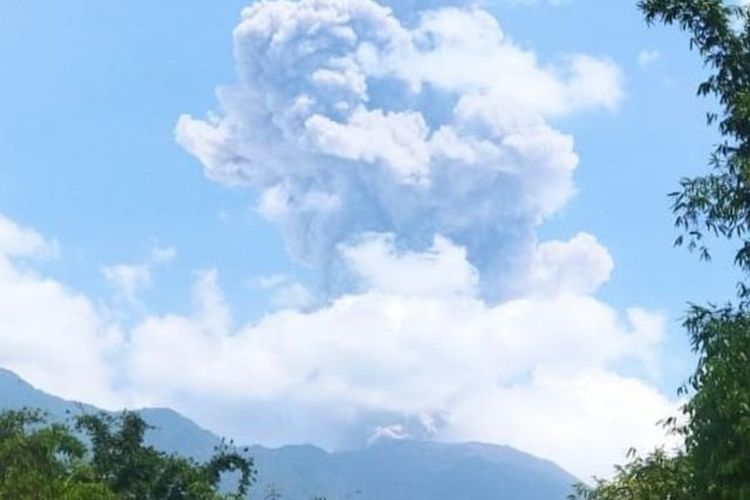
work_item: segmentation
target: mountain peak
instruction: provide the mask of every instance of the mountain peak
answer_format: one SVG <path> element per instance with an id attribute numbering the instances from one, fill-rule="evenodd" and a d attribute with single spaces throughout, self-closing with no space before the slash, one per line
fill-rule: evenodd
<path id="1" fill-rule="evenodd" d="M 322 495 L 331 500 L 341 500 L 355 495 L 358 500 L 479 500 L 543 500 L 566 497 L 576 479 L 554 464 L 506 446 L 480 443 L 447 443 L 419 440 L 379 440 L 364 448 L 331 454 L 312 445 L 291 445 L 276 449 L 254 446 L 250 450 L 259 473 L 259 481 L 254 490 L 262 493 L 270 488 L 281 491 L 285 498 L 304 499 Z M 139 411 L 151 428 L 146 435 L 147 442 L 158 449 L 203 461 L 212 455 L 219 438 L 172 409 L 166 408 L 147 408 Z M 69 413 L 100 410 L 61 399 L 38 390 L 11 371 L 0 368 L 0 410 L 33 407 L 47 411 L 55 419 L 65 419 Z"/>

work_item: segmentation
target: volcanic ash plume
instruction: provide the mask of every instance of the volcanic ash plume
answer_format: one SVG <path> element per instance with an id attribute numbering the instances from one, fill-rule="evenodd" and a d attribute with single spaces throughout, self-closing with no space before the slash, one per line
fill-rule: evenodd
<path id="1" fill-rule="evenodd" d="M 258 211 L 279 224 L 294 258 L 321 268 L 331 288 L 347 284 L 341 271 L 339 247 L 369 233 L 389 234 L 401 250 L 425 251 L 438 234 L 466 248 L 471 262 L 479 270 L 484 297 L 501 298 L 514 290 L 518 270 L 529 264 L 535 228 L 548 216 L 561 208 L 574 192 L 572 177 L 578 163 L 572 138 L 555 129 L 548 120 L 582 110 L 616 107 L 621 97 L 618 68 L 610 62 L 584 55 L 567 56 L 559 66 L 541 64 L 533 53 L 522 49 L 506 37 L 494 17 L 477 7 L 444 7 L 403 13 L 406 6 L 437 5 L 421 2 L 401 4 L 402 23 L 389 7 L 367 0 L 265 0 L 246 8 L 234 33 L 238 83 L 218 90 L 221 112 L 202 120 L 183 115 L 176 128 L 178 142 L 201 161 L 208 176 L 218 182 L 252 187 L 259 191 Z"/>

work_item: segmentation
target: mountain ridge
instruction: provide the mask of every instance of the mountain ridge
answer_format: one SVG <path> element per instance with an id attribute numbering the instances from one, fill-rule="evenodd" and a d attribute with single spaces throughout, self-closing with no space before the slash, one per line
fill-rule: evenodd
<path id="1" fill-rule="evenodd" d="M 307 444 L 270 448 L 259 445 L 248 446 L 259 471 L 259 482 L 254 489 L 262 495 L 272 489 L 282 494 L 284 499 L 303 500 L 322 495 L 331 500 L 354 498 L 361 500 L 552 500 L 565 498 L 576 479 L 554 463 L 506 446 L 476 442 L 460 443 L 402 440 L 380 440 L 360 449 L 332 452 Z M 203 460 L 209 457 L 221 440 L 217 435 L 201 427 L 188 418 L 169 408 L 146 408 L 137 410 L 152 428 L 147 432 L 146 441 L 157 449 Z M 34 407 L 48 412 L 53 419 L 64 419 L 72 413 L 101 411 L 94 406 L 62 399 L 39 390 L 11 371 L 0 368 L 0 410 Z"/>

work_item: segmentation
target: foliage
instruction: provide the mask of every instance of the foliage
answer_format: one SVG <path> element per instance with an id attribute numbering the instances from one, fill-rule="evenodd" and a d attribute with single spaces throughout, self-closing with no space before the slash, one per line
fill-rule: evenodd
<path id="1" fill-rule="evenodd" d="M 750 499 L 750 315 L 744 307 L 706 308 L 694 307 L 686 323 L 695 351 L 700 354 L 697 369 L 680 393 L 692 395 L 682 409 L 686 422 L 679 426 L 673 418 L 668 422 L 673 430 L 684 437 L 684 451 L 671 457 L 660 450 L 644 458 L 636 458 L 625 466 L 617 467 L 615 477 L 610 481 L 598 481 L 594 489 L 578 484 L 576 498 L 587 500 L 633 499 L 693 499 L 738 500 Z"/>
<path id="2" fill-rule="evenodd" d="M 144 500 L 175 500 L 182 499 L 189 500 L 245 498 L 254 477 L 254 472 L 251 461 L 239 454 L 232 452 L 225 446 L 220 447 L 215 455 L 205 464 L 197 464 L 190 459 L 165 454 L 143 444 L 147 425 L 137 413 L 126 412 L 117 418 L 107 415 L 86 415 L 76 418 L 76 429 L 85 432 L 91 440 L 92 455 L 91 465 L 96 474 L 121 498 Z M 222 472 L 240 472 L 240 478 L 236 491 L 232 494 L 222 496 L 217 493 Z"/>
<path id="3" fill-rule="evenodd" d="M 105 414 L 78 416 L 73 429 L 84 435 L 89 447 L 66 425 L 48 422 L 44 414 L 31 410 L 0 413 L 0 500 L 231 500 L 245 498 L 254 479 L 253 461 L 223 443 L 211 459 L 203 465 L 189 459 L 160 452 L 144 444 L 144 436 L 148 426 L 137 413 L 125 412 L 117 417 Z M 223 473 L 234 473 L 240 477 L 234 492 L 223 494 L 218 490 Z"/>
<path id="4" fill-rule="evenodd" d="M 646 500 L 693 500 L 697 497 L 692 495 L 689 479 L 691 475 L 688 462 L 684 454 L 670 455 L 662 450 L 657 450 L 644 458 L 635 457 L 635 451 L 631 452 L 632 461 L 624 466 L 617 466 L 614 478 L 610 481 L 596 480 L 596 484 L 593 488 L 583 484 L 575 485 L 575 494 L 568 496 L 572 500 L 578 499 L 585 500 L 625 500 L 629 499 Z"/>
<path id="5" fill-rule="evenodd" d="M 722 111 L 707 113 L 708 124 L 717 123 L 723 140 L 715 146 L 710 158 L 711 172 L 707 175 L 683 179 L 681 183 L 682 190 L 673 194 L 676 225 L 684 230 L 684 235 L 677 239 L 678 244 L 686 243 L 690 249 L 698 249 L 704 258 L 709 258 L 708 248 L 704 241 L 706 234 L 740 240 L 740 246 L 735 255 L 735 262 L 745 271 L 750 271 L 750 182 L 750 51 L 750 19 L 747 8 L 728 4 L 721 0 L 644 0 L 638 3 L 649 24 L 659 21 L 669 24 L 677 24 L 691 35 L 690 46 L 698 51 L 711 74 L 698 88 L 698 95 L 716 97 Z"/>
<path id="6" fill-rule="evenodd" d="M 682 432 L 685 437 L 685 449 L 692 463 L 696 495 L 700 498 L 731 499 L 750 499 L 750 359 L 750 317 L 744 309 L 734 310 L 730 308 L 695 308 L 686 324 L 691 336 L 694 348 L 701 356 L 696 372 L 689 381 L 689 389 L 695 393 L 683 409 L 688 421 Z"/>
<path id="7" fill-rule="evenodd" d="M 263 500 L 280 500 L 283 496 L 280 489 L 273 485 L 267 487 L 266 491 L 263 497 Z"/>
<path id="8" fill-rule="evenodd" d="M 618 467 L 612 481 L 597 481 L 594 487 L 578 485 L 572 498 L 595 500 L 622 499 L 692 499 L 741 500 L 750 499 L 750 287 L 742 282 L 739 286 L 740 305 L 718 308 L 693 306 L 685 322 L 695 352 L 699 359 L 695 372 L 679 393 L 690 398 L 682 409 L 686 423 L 679 425 L 675 419 L 667 420 L 672 429 L 684 438 L 684 450 L 673 456 L 657 451 L 643 458 L 635 456 L 626 466 Z M 679 26 L 690 34 L 690 46 L 699 52 L 711 74 L 698 88 L 698 95 L 717 97 L 722 112 L 708 114 L 708 124 L 717 123 L 723 140 L 713 149 L 710 161 L 710 174 L 681 181 L 682 191 L 673 194 L 676 225 L 685 231 L 676 242 L 698 250 L 703 258 L 711 257 L 704 241 L 706 234 L 741 241 L 735 255 L 735 263 L 746 273 L 750 272 L 750 116 L 750 9 L 720 0 L 643 0 L 638 3 L 649 24 L 658 21 Z"/>
<path id="9" fill-rule="evenodd" d="M 53 500 L 107 500 L 116 498 L 112 492 L 102 483 L 95 480 L 93 472 L 83 460 L 87 449 L 66 427 L 58 424 L 47 425 L 44 417 L 39 411 L 20 411 L 0 413 L 0 500 L 22 500 L 26 499 Z"/>

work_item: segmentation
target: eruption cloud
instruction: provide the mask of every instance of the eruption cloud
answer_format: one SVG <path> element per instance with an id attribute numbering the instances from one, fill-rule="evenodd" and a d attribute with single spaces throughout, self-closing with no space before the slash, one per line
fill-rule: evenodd
<path id="1" fill-rule="evenodd" d="M 614 269 L 611 255 L 592 235 L 581 233 L 566 241 L 537 242 L 536 229 L 575 195 L 573 177 L 579 162 L 572 137 L 555 127 L 560 118 L 587 111 L 615 111 L 623 97 L 620 69 L 613 61 L 584 54 L 567 54 L 547 63 L 508 37 L 492 14 L 471 2 L 418 0 L 380 4 L 370 0 L 259 0 L 244 10 L 233 36 L 238 81 L 218 89 L 219 110 L 203 119 L 182 115 L 176 126 L 177 142 L 200 161 L 210 180 L 256 192 L 258 213 L 278 224 L 293 258 L 320 270 L 327 301 L 313 300 L 304 288 L 295 291 L 292 302 L 306 306 L 284 306 L 251 324 L 235 325 L 214 271 L 204 274 L 195 287 L 196 311 L 190 315 L 150 316 L 130 330 L 121 368 L 136 393 L 180 409 L 245 441 L 276 445 L 307 441 L 340 450 L 381 439 L 476 440 L 508 444 L 554 460 L 583 477 L 617 460 L 631 445 L 652 446 L 662 434 L 653 424 L 673 410 L 675 404 L 644 380 L 619 374 L 611 367 L 626 362 L 651 374 L 658 371 L 657 358 L 665 321 L 661 314 L 635 308 L 620 313 L 593 296 Z M 225 418 L 214 414 L 215 404 L 227 409 Z M 579 450 L 580 442 L 598 443 Z"/>
<path id="2" fill-rule="evenodd" d="M 390 1 L 386 6 L 369 0 L 261 0 L 246 8 L 234 33 L 237 82 L 218 90 L 219 111 L 203 119 L 181 116 L 175 129 L 178 142 L 201 161 L 209 179 L 257 193 L 257 210 L 279 226 L 295 259 L 320 268 L 328 294 L 323 301 L 287 275 L 259 278 L 263 288 L 277 291 L 276 308 L 247 324 L 236 318 L 222 288 L 220 268 L 196 273 L 190 309 L 158 312 L 145 306 L 139 294 L 156 284 L 156 270 L 176 256 L 178 249 L 156 247 L 146 261 L 105 265 L 102 276 L 113 286 L 114 301 L 105 308 L 98 297 L 79 293 L 44 273 L 36 260 L 58 255 L 57 242 L 0 215 L 0 332 L 0 366 L 12 369 L 46 391 L 112 408 L 149 405 L 174 407 L 206 427 L 244 442 L 271 445 L 314 443 L 330 449 L 346 449 L 382 439 L 432 439 L 506 444 L 555 461 L 581 478 L 606 474 L 632 445 L 644 450 L 664 441 L 656 422 L 673 414 L 678 404 L 656 389 L 665 315 L 636 307 L 620 311 L 594 296 L 615 268 L 611 254 L 593 235 L 580 233 L 567 240 L 537 242 L 536 229 L 571 200 L 578 161 L 572 137 L 556 128 L 561 118 L 586 111 L 615 110 L 623 97 L 620 71 L 612 61 L 581 54 L 565 55 L 547 63 L 509 38 L 492 15 L 470 2 L 423 0 Z"/>
<path id="3" fill-rule="evenodd" d="M 554 128 L 550 120 L 579 111 L 616 108 L 622 96 L 619 70 L 613 62 L 581 54 L 568 56 L 555 65 L 541 63 L 532 52 L 522 49 L 504 34 L 495 18 L 479 7 L 438 6 L 446 2 L 407 2 L 398 9 L 407 21 L 400 21 L 392 9 L 369 0 L 262 0 L 245 9 L 234 35 L 238 82 L 217 91 L 221 112 L 202 120 L 182 115 L 175 130 L 178 142 L 201 161 L 209 178 L 222 183 L 252 187 L 259 191 L 258 211 L 281 227 L 291 254 L 300 261 L 321 268 L 326 286 L 335 292 L 352 288 L 338 249 L 368 233 L 390 234 L 398 248 L 423 252 L 438 235 L 466 248 L 469 260 L 479 271 L 482 296 L 497 300 L 515 294 L 536 242 L 535 229 L 544 219 L 559 210 L 574 195 L 573 175 L 578 164 L 573 138 Z M 414 8 L 435 7 L 404 13 L 407 4 Z"/>

